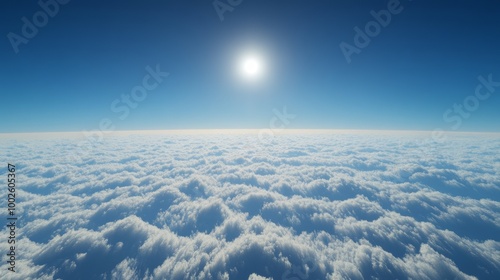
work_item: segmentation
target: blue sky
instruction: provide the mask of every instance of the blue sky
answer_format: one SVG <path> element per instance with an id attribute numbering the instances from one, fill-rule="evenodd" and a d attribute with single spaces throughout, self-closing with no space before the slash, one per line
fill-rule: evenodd
<path id="1" fill-rule="evenodd" d="M 359 54 L 352 54 L 350 64 L 338 46 L 343 42 L 354 46 L 355 26 L 363 29 L 373 18 L 371 11 L 387 10 L 389 1 L 298 1 L 270 1 L 244 0 L 220 18 L 211 1 L 71 1 L 59 8 L 26 44 L 18 44 L 16 53 L 8 35 L 12 33 L 22 36 L 23 16 L 33 23 L 33 16 L 43 8 L 35 2 L 11 2 L 3 4 L 0 49 L 2 64 L 0 90 L 2 103 L 0 132 L 75 131 L 99 129 L 100 120 L 108 119 L 115 130 L 152 129 L 246 128 L 267 128 L 275 108 L 281 111 L 283 107 L 296 116 L 286 127 L 291 128 L 364 129 L 391 129 L 467 131 L 500 131 L 500 87 L 483 101 L 474 97 L 479 75 L 500 82 L 500 31 L 499 4 L 491 1 L 400 1 L 399 10 Z M 162 71 L 171 73 L 125 116 L 111 109 L 111 103 L 141 84 L 147 73 L 147 65 L 154 69 L 157 65 Z M 258 80 L 248 81 L 237 75 L 237 65 L 248 49 L 257 51 L 267 71 Z M 453 105 L 468 102 L 473 111 L 459 114 Z"/>

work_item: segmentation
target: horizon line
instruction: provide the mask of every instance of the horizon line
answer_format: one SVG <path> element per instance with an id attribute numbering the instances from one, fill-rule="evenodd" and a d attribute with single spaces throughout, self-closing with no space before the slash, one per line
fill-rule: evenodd
<path id="1" fill-rule="evenodd" d="M 61 136 L 81 138 L 85 138 L 89 136 L 101 136 L 105 137 L 116 136 L 124 136 L 133 134 L 160 135 L 214 135 L 218 134 L 227 135 L 237 135 L 254 134 L 258 135 L 264 133 L 276 135 L 305 134 L 383 134 L 393 134 L 406 135 L 410 134 L 419 135 L 436 133 L 432 130 L 415 130 L 375 129 L 274 129 L 265 128 L 261 129 L 173 129 L 151 130 L 124 130 L 102 131 L 97 130 L 91 131 L 60 131 L 38 132 L 16 132 L 0 133 L 0 139 L 11 138 L 16 138 L 25 136 L 43 136 L 48 137 Z M 445 134 L 466 135 L 474 135 L 483 134 L 500 136 L 500 132 L 483 131 L 441 131 Z"/>

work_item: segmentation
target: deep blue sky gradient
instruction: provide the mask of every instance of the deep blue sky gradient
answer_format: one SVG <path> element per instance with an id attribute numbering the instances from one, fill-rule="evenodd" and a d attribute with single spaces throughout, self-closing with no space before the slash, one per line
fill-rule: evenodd
<path id="1" fill-rule="evenodd" d="M 369 11 L 386 9 L 388 1 L 266 0 L 245 0 L 231 12 L 224 13 L 224 21 L 220 21 L 211 1 L 72 1 L 61 7 L 59 12 L 26 45 L 21 44 L 16 55 L 7 37 L 9 31 L 20 35 L 24 16 L 30 19 L 41 7 L 34 1 L 9 1 L 2 4 L 0 14 L 2 18 L 0 47 L 1 59 L 0 75 L 1 115 L 0 132 L 73 131 L 98 129 L 100 119 L 109 118 L 118 130 L 149 129 L 250 128 L 268 128 L 275 107 L 280 110 L 286 105 L 288 112 L 297 115 L 286 128 L 376 129 L 455 130 L 456 122 L 444 122 L 443 113 L 473 94 L 478 82 L 477 77 L 492 74 L 494 80 L 500 82 L 500 4 L 496 1 L 400 1 L 404 8 L 360 53 L 353 55 L 351 64 L 347 62 L 338 45 L 343 41 L 353 45 L 354 26 L 363 28 L 372 18 Z M 154 68 L 157 64 L 171 75 L 122 121 L 110 108 L 111 102 L 141 83 L 147 65 Z M 460 131 L 500 131 L 500 86 L 488 99 L 480 102 L 480 106 L 456 129 Z M 264 81 L 252 84 L 238 79 L 234 73 L 238 55 L 251 45 L 259 48 L 267 59 L 268 73 Z"/>

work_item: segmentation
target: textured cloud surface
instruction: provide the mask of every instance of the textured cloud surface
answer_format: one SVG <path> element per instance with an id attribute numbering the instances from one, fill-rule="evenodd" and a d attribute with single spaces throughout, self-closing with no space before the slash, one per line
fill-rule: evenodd
<path id="1" fill-rule="evenodd" d="M 49 139 L 0 138 L 0 162 L 17 164 L 19 220 L 16 273 L 8 273 L 8 279 L 352 279 L 500 279 L 500 135 L 451 135 L 442 143 L 430 142 L 424 135 L 380 133 L 306 134 L 279 135 L 261 144 L 255 134 L 195 135 L 151 134 L 111 136 L 82 152 L 81 140 L 68 138 L 63 135 Z M 2 253 L 1 276 L 7 271 L 6 256 Z M 1 253 L 8 250 L 5 239 L 0 244 Z M 6 179 L 6 168 L 1 168 L 0 176 Z M 0 218 L 5 222 L 6 214 L 2 211 Z M 0 235 L 8 236 L 3 228 Z"/>

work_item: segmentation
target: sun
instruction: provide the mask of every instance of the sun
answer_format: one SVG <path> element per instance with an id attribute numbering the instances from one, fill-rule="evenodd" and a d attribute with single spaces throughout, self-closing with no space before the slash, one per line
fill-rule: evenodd
<path id="1" fill-rule="evenodd" d="M 264 73 L 264 65 L 263 60 L 260 56 L 253 54 L 249 54 L 251 55 L 247 55 L 243 56 L 240 62 L 240 72 L 243 77 L 250 80 L 254 80 L 262 77 Z"/>

